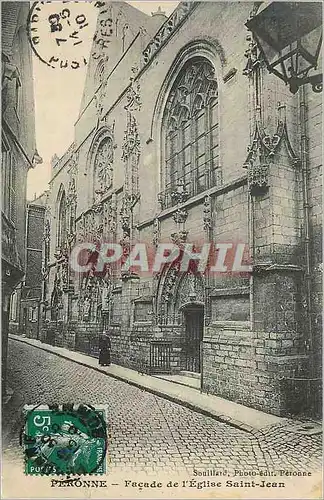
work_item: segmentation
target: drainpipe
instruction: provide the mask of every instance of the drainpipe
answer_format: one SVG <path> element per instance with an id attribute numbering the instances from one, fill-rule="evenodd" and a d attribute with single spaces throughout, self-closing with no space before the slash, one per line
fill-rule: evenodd
<path id="1" fill-rule="evenodd" d="M 254 215 L 255 211 L 254 204 L 254 199 L 252 195 L 248 192 L 248 237 L 249 251 L 249 255 L 252 260 L 252 268 L 255 264 L 255 220 Z M 250 322 L 252 331 L 254 327 L 254 278 L 253 271 L 250 275 Z"/>
<path id="2" fill-rule="evenodd" d="M 41 309 L 41 305 L 40 301 L 38 301 L 37 312 L 37 328 L 36 339 L 39 340 L 40 332 L 40 323 Z"/>
<path id="3" fill-rule="evenodd" d="M 262 72 L 259 64 L 253 72 L 251 86 L 252 90 L 250 98 L 250 104 L 253 109 L 252 126 L 250 130 L 250 142 L 252 145 L 252 139 L 255 125 L 258 120 L 262 122 L 262 110 L 261 106 L 262 90 L 263 81 L 262 80 Z M 255 241 L 255 200 L 249 189 L 249 180 L 247 184 L 248 190 L 248 232 L 249 254 L 252 259 L 252 268 L 254 268 L 256 260 Z M 251 330 L 254 330 L 254 302 L 255 298 L 254 285 L 254 275 L 252 271 L 250 278 L 250 320 Z M 248 176 L 249 172 L 247 172 Z"/>
<path id="4" fill-rule="evenodd" d="M 308 179 L 309 171 L 308 146 L 308 142 L 306 122 L 306 99 L 304 86 L 301 86 L 299 90 L 300 127 L 301 135 L 301 163 L 302 179 L 303 201 L 304 234 L 305 248 L 305 274 L 304 274 L 306 287 L 307 331 L 305 337 L 305 344 L 310 356 L 309 359 L 310 376 L 312 379 L 315 375 L 314 364 L 314 344 L 312 324 L 311 281 L 311 263 L 310 240 L 310 218 L 309 195 L 309 183 Z"/>

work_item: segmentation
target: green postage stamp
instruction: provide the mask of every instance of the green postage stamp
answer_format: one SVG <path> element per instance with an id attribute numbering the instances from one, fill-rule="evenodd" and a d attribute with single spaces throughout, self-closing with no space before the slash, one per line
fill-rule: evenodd
<path id="1" fill-rule="evenodd" d="M 24 448 L 25 462 L 25 471 L 26 475 L 101 474 L 106 473 L 107 429 L 107 412 L 104 406 L 95 407 L 84 404 L 64 404 L 62 405 L 25 405 L 24 410 L 25 422 L 22 434 L 21 444 Z"/>

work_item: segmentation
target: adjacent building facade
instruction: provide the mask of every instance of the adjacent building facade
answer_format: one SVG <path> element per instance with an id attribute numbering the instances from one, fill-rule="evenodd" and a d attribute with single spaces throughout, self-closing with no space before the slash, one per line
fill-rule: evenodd
<path id="1" fill-rule="evenodd" d="M 160 10 L 150 17 L 122 2 L 111 2 L 99 11 L 98 21 L 79 118 L 75 126 L 75 141 L 62 157 L 53 159 L 46 223 L 45 276 L 42 340 L 96 355 L 100 333 L 107 329 L 111 336 L 113 362 L 147 372 L 189 373 L 200 377 L 202 390 L 259 409 L 281 415 L 309 406 L 309 396 L 319 390 L 321 357 L 321 96 L 306 86 L 295 95 L 279 80 L 267 72 L 245 23 L 260 7 L 259 2 L 181 2 L 168 19 Z M 194 265 L 182 273 L 178 260 L 153 273 L 123 272 L 113 264 L 98 274 L 92 269 L 80 276 L 69 267 L 69 255 L 77 243 L 119 242 L 123 249 L 122 263 L 126 260 L 135 242 L 145 243 L 155 249 L 159 243 L 175 243 L 185 255 L 191 247 L 207 242 L 235 247 L 247 244 L 252 262 L 251 273 L 203 273 Z"/>
<path id="2" fill-rule="evenodd" d="M 30 338 L 38 339 L 40 331 L 40 321 L 41 317 L 40 313 L 41 303 L 43 299 L 43 270 L 44 248 L 45 215 L 46 193 L 27 203 L 26 224 L 26 270 L 24 278 L 12 294 L 10 304 L 10 313 L 9 332 L 17 334 L 24 335 Z"/>
<path id="3" fill-rule="evenodd" d="M 35 139 L 34 106 L 31 49 L 27 36 L 26 26 L 29 9 L 29 2 L 1 2 L 2 16 L 2 215 L 2 365 L 2 373 L 4 393 L 6 386 L 6 367 L 9 321 L 10 296 L 18 284 L 23 278 L 25 271 L 25 265 L 26 183 L 28 170 L 41 160 L 37 154 Z"/>

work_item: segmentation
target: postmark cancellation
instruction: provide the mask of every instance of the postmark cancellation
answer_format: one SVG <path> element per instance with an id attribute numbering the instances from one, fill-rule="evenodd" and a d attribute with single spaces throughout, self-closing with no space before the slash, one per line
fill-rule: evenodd
<path id="1" fill-rule="evenodd" d="M 23 410 L 25 421 L 21 436 L 21 443 L 24 451 L 25 463 L 25 474 L 30 475 L 71 475 L 104 474 L 106 470 L 107 438 L 107 408 L 101 405 L 96 407 L 85 404 L 65 404 L 61 405 L 26 405 Z"/>

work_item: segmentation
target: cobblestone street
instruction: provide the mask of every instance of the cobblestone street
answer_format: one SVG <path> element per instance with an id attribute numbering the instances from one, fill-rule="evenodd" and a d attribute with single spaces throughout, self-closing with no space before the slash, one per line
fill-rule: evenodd
<path id="1" fill-rule="evenodd" d="M 321 463 L 321 435 L 307 436 L 287 431 L 284 426 L 267 429 L 256 436 L 234 428 L 181 406 L 95 371 L 28 345 L 10 340 L 8 383 L 15 393 L 3 410 L 3 420 L 4 430 L 3 447 L 6 458 L 12 462 L 22 463 L 22 452 L 19 446 L 19 434 L 22 424 L 20 416 L 23 404 L 47 403 L 74 403 L 107 404 L 109 408 L 109 424 L 110 439 L 108 447 L 110 470 L 143 471 L 147 474 L 170 470 L 192 474 L 194 469 L 200 470 L 213 469 L 231 474 L 237 469 L 247 471 L 271 470 L 276 471 L 282 469 L 292 471 L 318 471 Z"/>

